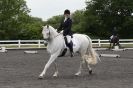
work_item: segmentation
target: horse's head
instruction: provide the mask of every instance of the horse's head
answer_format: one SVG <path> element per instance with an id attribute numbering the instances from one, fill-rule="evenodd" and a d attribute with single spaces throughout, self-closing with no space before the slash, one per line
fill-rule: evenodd
<path id="1" fill-rule="evenodd" d="M 49 25 L 45 25 L 47 26 L 43 26 L 42 35 L 43 33 L 43 38 L 46 40 L 48 40 L 54 37 L 58 34 L 56 30 L 51 26 Z"/>
<path id="2" fill-rule="evenodd" d="M 43 38 L 45 39 L 49 39 L 50 37 L 50 32 L 49 25 L 45 25 L 47 26 L 43 26 L 42 35 L 43 33 Z"/>

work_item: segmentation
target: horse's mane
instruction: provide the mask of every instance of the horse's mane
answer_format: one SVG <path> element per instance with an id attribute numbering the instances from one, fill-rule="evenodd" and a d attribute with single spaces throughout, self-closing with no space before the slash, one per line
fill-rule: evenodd
<path id="1" fill-rule="evenodd" d="M 56 30 L 50 25 L 49 24 L 49 28 L 53 30 Z"/>
<path id="2" fill-rule="evenodd" d="M 54 32 L 58 33 L 55 28 L 50 25 L 49 24 L 49 28 Z"/>

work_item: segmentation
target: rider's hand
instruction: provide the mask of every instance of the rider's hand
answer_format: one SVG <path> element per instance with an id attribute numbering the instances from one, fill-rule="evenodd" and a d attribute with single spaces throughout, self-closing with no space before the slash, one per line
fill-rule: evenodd
<path id="1" fill-rule="evenodd" d="M 59 32 L 61 33 L 62 34 L 63 34 L 63 30 Z"/>

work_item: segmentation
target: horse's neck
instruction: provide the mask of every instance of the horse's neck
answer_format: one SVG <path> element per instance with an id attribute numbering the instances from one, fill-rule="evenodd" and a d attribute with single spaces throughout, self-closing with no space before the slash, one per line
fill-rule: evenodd
<path id="1" fill-rule="evenodd" d="M 53 39 L 57 36 L 58 36 L 58 32 L 56 32 L 56 31 L 51 29 L 50 32 L 50 38 Z"/>
<path id="2" fill-rule="evenodd" d="M 47 47 L 47 51 L 52 54 L 53 53 L 60 49 L 62 49 L 64 45 L 63 35 L 59 34 L 57 35 L 55 36 L 57 37 L 55 37 L 49 41 Z"/>

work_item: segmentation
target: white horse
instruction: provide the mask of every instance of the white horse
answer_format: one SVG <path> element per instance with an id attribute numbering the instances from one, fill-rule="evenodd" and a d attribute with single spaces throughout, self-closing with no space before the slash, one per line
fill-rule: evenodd
<path id="1" fill-rule="evenodd" d="M 80 66 L 78 72 L 74 75 L 79 76 L 81 73 L 83 63 L 87 62 L 85 63 L 87 63 L 87 67 L 89 71 L 90 75 L 92 72 L 92 68 L 91 70 L 90 64 L 94 65 L 98 62 L 97 59 L 101 59 L 99 57 L 92 47 L 92 42 L 90 38 L 86 35 L 82 34 L 74 34 L 73 37 L 72 42 L 73 40 L 74 45 L 73 49 L 74 53 L 78 52 L 80 54 L 81 58 L 82 58 L 80 62 Z M 43 38 L 47 40 L 48 41 L 47 50 L 50 54 L 51 55 L 49 60 L 46 64 L 43 71 L 42 72 L 39 76 L 39 77 L 41 80 L 44 76 L 47 70 L 50 66 L 62 52 L 62 50 L 66 47 L 64 42 L 64 38 L 62 33 L 59 33 L 51 26 L 46 25 L 48 26 L 43 26 L 42 35 L 43 33 Z M 55 77 L 57 77 L 59 72 L 58 71 L 56 63 L 55 64 L 55 73 L 52 75 Z"/>

